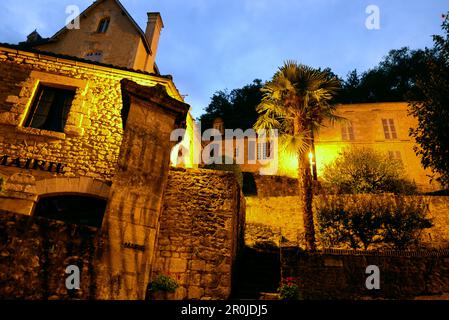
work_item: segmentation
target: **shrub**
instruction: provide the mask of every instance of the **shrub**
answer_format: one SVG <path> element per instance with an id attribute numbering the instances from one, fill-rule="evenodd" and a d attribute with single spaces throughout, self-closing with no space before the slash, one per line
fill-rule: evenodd
<path id="1" fill-rule="evenodd" d="M 281 297 L 281 299 L 286 300 L 298 300 L 299 298 L 299 287 L 297 284 L 297 279 L 293 277 L 289 277 L 282 280 L 279 289 L 278 287 L 278 291 Z"/>
<path id="2" fill-rule="evenodd" d="M 371 195 L 353 196 L 338 196 L 324 197 L 317 207 L 317 221 L 322 245 L 329 247 L 349 247 L 353 249 L 362 248 L 366 250 L 375 245 L 379 247 L 393 247 L 399 249 L 403 249 L 410 245 L 418 245 L 421 231 L 432 226 L 431 220 L 426 218 L 428 207 L 423 199 L 400 196 L 381 196 Z"/>
<path id="3" fill-rule="evenodd" d="M 412 194 L 416 193 L 417 188 L 414 182 L 407 180 L 403 166 L 401 162 L 397 160 L 391 160 L 387 155 L 369 148 L 358 148 L 354 147 L 343 150 L 339 157 L 331 164 L 325 166 L 322 177 L 324 186 L 333 193 L 346 194 L 373 193 L 383 193 Z"/>
<path id="4" fill-rule="evenodd" d="M 160 274 L 150 283 L 149 288 L 150 293 L 153 293 L 161 291 L 164 292 L 170 292 L 172 293 L 176 291 L 176 290 L 179 286 L 176 280 L 173 279 L 166 275 L 164 275 Z"/>
<path id="5" fill-rule="evenodd" d="M 421 230 L 432 227 L 432 222 L 425 217 L 428 210 L 428 205 L 422 200 L 415 198 L 394 197 L 395 201 L 391 207 L 389 207 L 390 210 L 386 216 L 385 226 L 384 241 L 391 244 L 398 249 L 404 249 L 409 245 L 414 244 L 418 244 L 419 238 L 417 235 Z"/>

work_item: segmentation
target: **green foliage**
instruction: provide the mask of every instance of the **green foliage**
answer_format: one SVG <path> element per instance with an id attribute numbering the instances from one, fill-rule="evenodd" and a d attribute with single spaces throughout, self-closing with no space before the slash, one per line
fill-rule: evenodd
<path id="1" fill-rule="evenodd" d="M 159 274 L 154 280 L 150 283 L 149 290 L 152 293 L 161 291 L 164 292 L 170 292 L 172 293 L 176 291 L 176 290 L 179 286 L 176 280 L 173 279 L 166 275 Z"/>
<path id="2" fill-rule="evenodd" d="M 404 101 L 412 94 L 415 100 L 422 100 L 424 95 L 417 85 L 418 79 L 427 76 L 428 57 L 433 57 L 435 50 L 411 50 L 407 46 L 399 49 L 391 50 L 375 68 L 359 73 L 355 70 L 349 72 L 345 80 L 341 79 L 328 68 L 322 70 L 318 68 L 316 71 L 326 76 L 328 80 L 336 80 L 341 83 L 341 88 L 331 99 L 331 103 L 352 103 Z M 211 98 L 211 102 L 200 119 L 203 130 L 212 127 L 213 120 L 220 116 L 224 121 L 225 127 L 232 129 L 240 128 L 245 130 L 254 126 L 258 116 L 256 108 L 262 101 L 262 80 L 255 79 L 253 83 L 232 91 L 222 90 L 216 92 Z"/>
<path id="3" fill-rule="evenodd" d="M 401 196 L 381 196 L 371 195 L 353 196 L 335 196 L 321 199 L 317 208 L 317 218 L 322 244 L 327 247 L 348 247 L 354 249 L 362 248 L 367 250 L 371 247 L 393 247 L 397 249 L 404 249 L 413 245 L 418 245 L 420 232 L 424 229 L 432 227 L 431 220 L 427 219 L 428 206 L 425 201 L 420 198 L 416 198 Z"/>
<path id="4" fill-rule="evenodd" d="M 417 93 L 416 86 L 417 78 L 425 73 L 426 67 L 426 50 L 411 50 L 404 46 L 403 48 L 390 51 L 376 67 L 360 74 L 355 70 L 351 71 L 343 83 L 343 88 L 336 98 L 337 102 L 346 103 L 383 102 L 404 101 L 409 94 L 413 93 Z"/>
<path id="5" fill-rule="evenodd" d="M 280 285 L 278 289 L 278 291 L 281 297 L 281 299 L 286 300 L 298 300 L 299 298 L 299 287 L 297 284 L 297 279 L 293 277 L 289 277 L 287 278 L 282 280 Z"/>
<path id="6" fill-rule="evenodd" d="M 418 121 L 418 126 L 410 131 L 411 136 L 414 137 L 419 146 L 415 147 L 415 151 L 420 158 L 422 163 L 425 168 L 431 168 L 435 174 L 437 180 L 445 187 L 449 187 L 449 104 L 448 100 L 449 94 L 449 13 L 448 13 L 442 26 L 445 35 L 434 36 L 435 47 L 433 51 L 428 50 L 426 53 L 426 62 L 427 72 L 419 77 L 417 83 L 419 94 L 410 96 L 410 112 Z"/>
<path id="7" fill-rule="evenodd" d="M 401 162 L 397 160 L 391 160 L 387 155 L 369 148 L 358 148 L 354 147 L 345 149 L 333 163 L 325 166 L 322 176 L 324 187 L 334 193 L 352 194 L 365 193 L 394 193 L 411 194 L 416 193 L 417 188 L 414 183 L 406 179 L 405 175 L 405 171 Z"/>
<path id="8" fill-rule="evenodd" d="M 308 250 L 315 251 L 315 236 L 312 207 L 313 198 L 312 187 L 312 182 L 309 159 L 307 155 L 313 144 L 315 134 L 323 125 L 326 120 L 332 122 L 341 118 L 335 115 L 336 105 L 332 103 L 335 92 L 339 89 L 340 83 L 338 79 L 332 76 L 328 70 L 323 71 L 291 61 L 286 61 L 270 81 L 265 84 L 262 90 L 264 94 L 262 101 L 256 108 L 259 116 L 254 126 L 255 129 L 277 129 L 280 136 L 279 143 L 281 148 L 289 153 L 297 156 L 298 162 L 298 189 L 303 209 L 306 246 Z"/>
<path id="9" fill-rule="evenodd" d="M 252 127 L 257 118 L 256 107 L 262 100 L 262 94 L 261 90 L 262 86 L 262 80 L 256 79 L 252 83 L 241 88 L 235 89 L 230 92 L 225 90 L 217 91 L 212 97 L 209 106 L 204 110 L 207 112 L 200 117 L 201 127 L 203 131 L 209 128 L 211 128 L 214 120 L 219 117 L 223 119 L 226 129 L 236 129 L 240 128 L 244 130 Z"/>

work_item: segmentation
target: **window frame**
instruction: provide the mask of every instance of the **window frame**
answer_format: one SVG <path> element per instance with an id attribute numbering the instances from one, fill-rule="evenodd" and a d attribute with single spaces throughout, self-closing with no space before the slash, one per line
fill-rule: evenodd
<path id="1" fill-rule="evenodd" d="M 271 159 L 271 145 L 270 141 L 265 141 L 267 142 L 258 142 L 257 145 L 257 159 L 260 160 L 267 160 Z"/>
<path id="2" fill-rule="evenodd" d="M 103 17 L 99 22 L 97 26 L 97 28 L 96 33 L 100 34 L 104 34 L 108 31 L 110 24 L 110 17 Z"/>
<path id="3" fill-rule="evenodd" d="M 401 151 L 397 150 L 389 150 L 388 152 L 390 160 L 395 161 L 399 161 L 397 162 L 403 163 L 402 155 Z"/>
<path id="4" fill-rule="evenodd" d="M 397 140 L 398 138 L 397 130 L 395 124 L 394 119 L 392 118 L 382 118 L 382 126 L 385 140 Z"/>
<path id="5" fill-rule="evenodd" d="M 73 105 L 73 103 L 76 98 L 76 88 L 72 87 L 67 87 L 58 85 L 54 85 L 43 83 L 39 83 L 37 87 L 31 102 L 28 112 L 25 117 L 22 127 L 26 128 L 33 129 L 41 130 L 51 132 L 64 133 L 68 118 Z M 65 91 L 65 93 L 72 92 L 72 97 L 67 107 L 68 109 L 65 113 L 65 117 L 64 114 L 64 110 L 60 111 L 62 112 L 61 117 L 63 117 L 66 119 L 62 119 L 63 123 L 61 130 L 53 130 L 56 128 L 40 127 L 42 128 L 32 126 L 34 119 L 39 108 L 40 102 L 45 89 L 52 90 L 60 93 Z M 57 108 L 55 98 L 53 98 L 46 116 L 45 123 L 48 119 L 48 115 L 52 112 Z"/>
<path id="6" fill-rule="evenodd" d="M 355 141 L 355 136 L 353 123 L 351 122 L 349 122 L 349 123 L 341 125 L 341 133 L 342 141 Z"/>

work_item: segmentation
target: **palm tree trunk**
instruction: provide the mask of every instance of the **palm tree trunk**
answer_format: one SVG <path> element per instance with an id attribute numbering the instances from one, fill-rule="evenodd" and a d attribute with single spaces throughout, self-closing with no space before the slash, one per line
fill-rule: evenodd
<path id="1" fill-rule="evenodd" d="M 312 165 L 312 173 L 313 181 L 317 181 L 317 166 L 316 164 L 317 162 L 315 148 L 315 141 L 313 128 L 311 128 L 311 151 L 313 155 L 314 159 L 314 163 L 310 165 Z"/>
<path id="2" fill-rule="evenodd" d="M 298 190 L 300 206 L 302 210 L 303 214 L 303 221 L 305 233 L 306 246 L 306 250 L 312 251 L 316 251 L 315 228 L 314 230 L 313 203 L 312 174 L 310 167 L 310 163 L 308 155 L 306 152 L 298 152 Z M 301 130 L 298 119 L 295 123 L 295 135 Z"/>

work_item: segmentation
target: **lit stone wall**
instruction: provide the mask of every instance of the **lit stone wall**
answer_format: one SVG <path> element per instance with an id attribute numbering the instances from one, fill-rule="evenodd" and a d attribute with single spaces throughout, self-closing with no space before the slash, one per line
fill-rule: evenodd
<path id="1" fill-rule="evenodd" d="M 298 282 L 301 298 L 307 300 L 345 299 L 358 300 L 387 299 L 418 299 L 424 295 L 423 299 L 436 300 L 440 299 L 442 295 L 446 296 L 449 291 L 449 250 L 415 251 L 368 251 L 334 250 L 310 254 L 294 248 L 284 248 L 281 253 L 282 277 L 296 277 Z M 367 290 L 366 281 L 369 275 L 365 272 L 370 265 L 378 266 L 379 270 L 380 290 Z"/>
<path id="2" fill-rule="evenodd" d="M 231 275 L 234 261 L 242 240 L 244 224 L 245 204 L 236 180 L 232 173 L 219 171 L 192 169 L 173 169 L 170 174 L 164 200 L 163 211 L 160 221 L 160 228 L 155 263 L 153 269 L 153 275 L 168 273 L 178 281 L 181 286 L 171 298 L 178 299 L 225 299 L 229 296 L 231 288 Z"/>
<path id="3" fill-rule="evenodd" d="M 287 243 L 304 246 L 303 214 L 298 207 L 299 198 L 295 196 L 286 196 L 282 197 L 246 197 L 246 225 L 245 241 L 248 246 L 259 246 L 269 244 L 274 244 L 278 245 L 282 236 L 284 245 L 289 244 Z M 429 247 L 438 248 L 446 248 L 449 241 L 449 197 L 438 196 L 424 198 L 430 202 L 428 217 L 433 220 L 434 226 L 430 229 L 425 229 L 421 235 L 423 244 Z M 319 197 L 314 197 L 315 201 L 319 201 Z"/>
<path id="4" fill-rule="evenodd" d="M 5 178 L 4 192 L 0 197 L 0 209 L 9 210 L 30 215 L 36 198 L 41 195 L 33 186 L 37 184 L 48 184 L 53 193 L 71 192 L 69 178 L 80 178 L 87 179 L 77 191 L 99 189 L 93 194 L 105 192 L 103 184 L 110 184 L 116 169 L 116 165 L 123 134 L 121 113 L 122 107 L 122 98 L 119 80 L 126 78 L 146 86 L 153 86 L 158 83 L 164 86 L 170 96 L 178 100 L 182 100 L 172 81 L 167 78 L 94 65 L 77 61 L 36 54 L 0 46 L 0 154 L 24 159 L 31 158 L 65 164 L 64 174 L 19 169 L 13 166 L 8 167 L 0 166 L 0 174 Z M 76 95 L 69 113 L 64 133 L 28 128 L 23 126 L 39 84 L 68 87 L 76 89 Z M 20 179 L 16 174 L 23 175 Z"/>
<path id="5" fill-rule="evenodd" d="M 113 287 L 102 287 L 98 294 L 100 299 L 112 299 L 141 300 L 145 298 L 154 254 L 156 238 L 162 206 L 163 197 L 169 172 L 170 151 L 174 144 L 170 139 L 170 135 L 173 130 L 180 127 L 184 127 L 189 106 L 168 96 L 164 87 L 160 85 L 153 87 L 140 86 L 134 82 L 124 79 L 121 84 L 124 99 L 123 110 L 126 115 L 123 141 L 120 150 L 116 173 L 113 178 L 107 207 L 101 231 L 104 239 L 102 254 L 100 258 L 101 265 L 105 267 L 110 283 L 116 283 Z"/>

